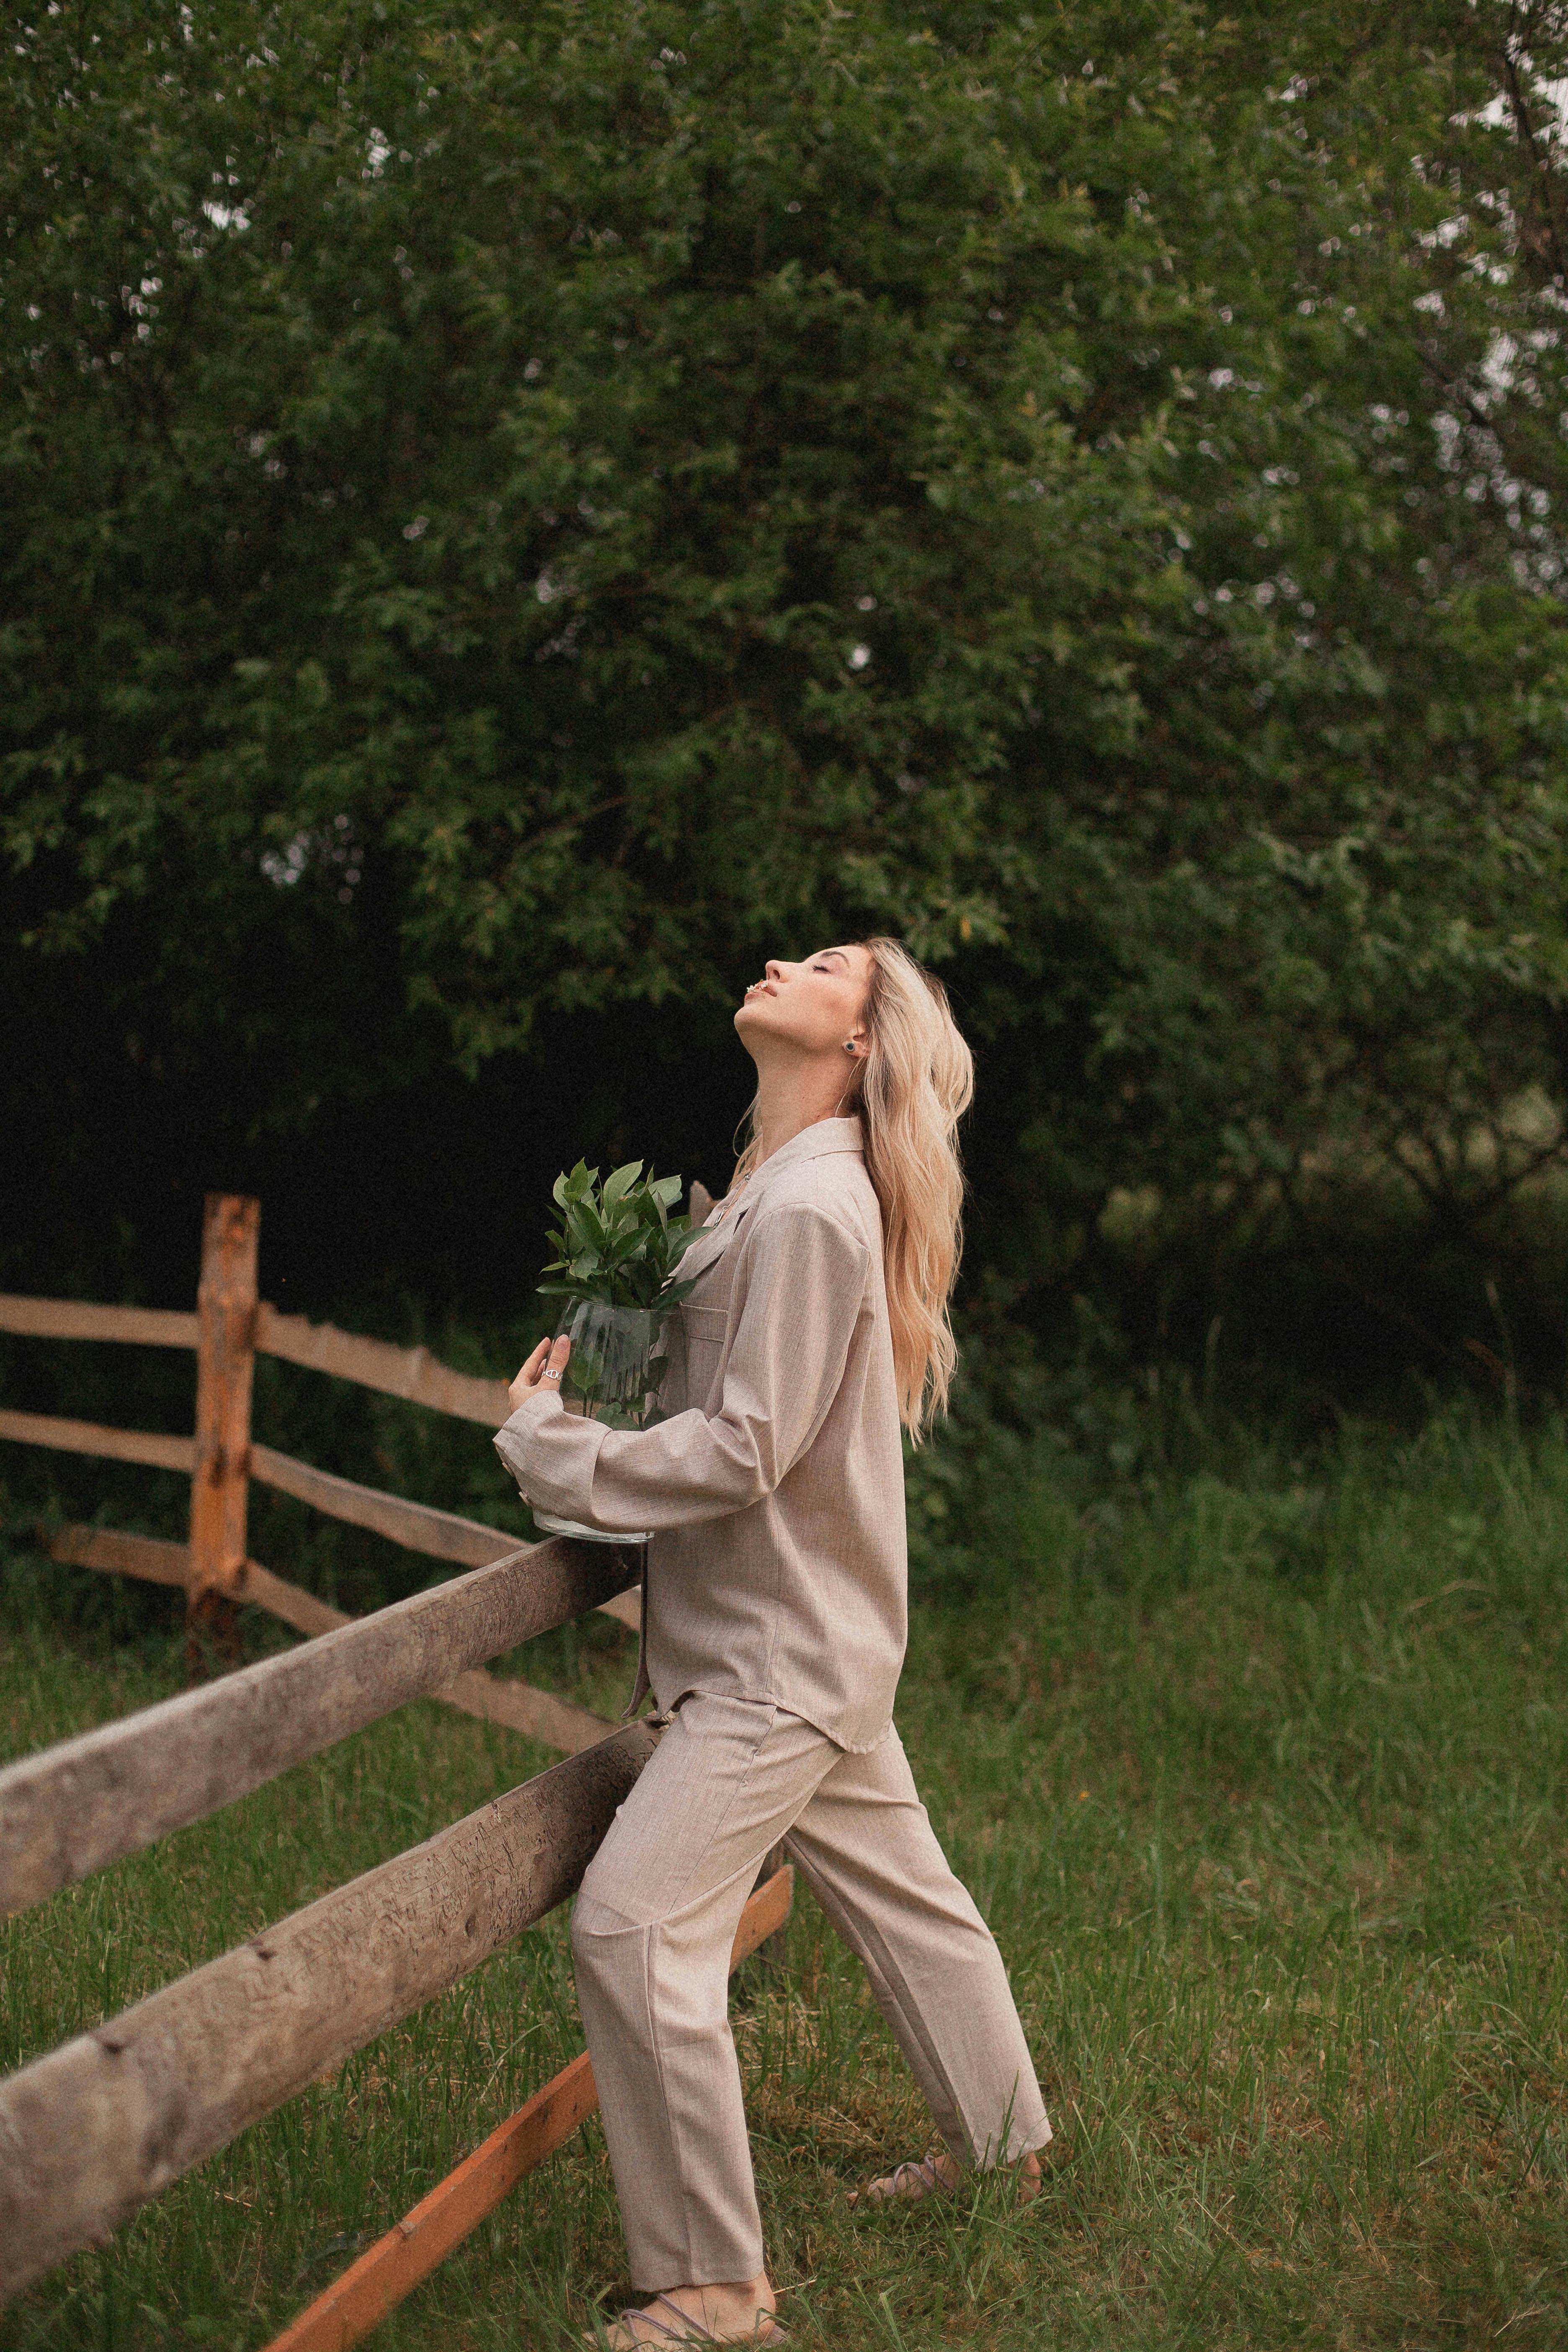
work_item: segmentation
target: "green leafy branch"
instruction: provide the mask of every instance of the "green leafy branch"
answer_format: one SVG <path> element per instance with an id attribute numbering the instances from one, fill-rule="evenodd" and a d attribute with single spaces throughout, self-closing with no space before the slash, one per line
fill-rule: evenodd
<path id="1" fill-rule="evenodd" d="M 643 1179 L 641 1160 L 617 1167 L 599 1186 L 599 1171 L 579 1161 L 570 1174 L 561 1173 L 552 1191 L 562 1222 L 547 1234 L 556 1255 L 543 1271 L 548 1278 L 538 1285 L 541 1295 L 595 1301 L 606 1306 L 669 1311 L 695 1285 L 671 1279 L 697 1229 L 689 1216 L 669 1214 L 682 1187 L 679 1175 Z"/>

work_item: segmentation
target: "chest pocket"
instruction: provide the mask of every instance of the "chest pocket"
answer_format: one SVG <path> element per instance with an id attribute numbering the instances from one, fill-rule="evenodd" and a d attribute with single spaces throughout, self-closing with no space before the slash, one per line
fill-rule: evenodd
<path id="1" fill-rule="evenodd" d="M 668 1391 L 670 1410 L 695 1409 L 713 1413 L 721 1400 L 720 1376 L 728 1328 L 735 1265 L 735 1240 L 745 1210 L 732 1212 L 734 1222 L 722 1250 L 698 1272 L 692 1295 L 680 1305 L 668 1328 L 672 1373 Z"/>
<path id="2" fill-rule="evenodd" d="M 687 1405 L 710 1412 L 717 1405 L 724 1344 L 729 1320 L 727 1309 L 687 1301 L 679 1307 Z"/>

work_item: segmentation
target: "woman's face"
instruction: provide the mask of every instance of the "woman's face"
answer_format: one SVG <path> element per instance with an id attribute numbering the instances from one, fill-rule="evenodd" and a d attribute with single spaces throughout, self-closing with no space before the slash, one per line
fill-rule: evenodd
<path id="1" fill-rule="evenodd" d="M 871 978 L 872 960 L 866 947 L 854 945 L 826 948 L 800 962 L 769 960 L 763 978 L 749 986 L 734 1017 L 736 1030 L 754 1057 L 773 1044 L 806 1055 L 837 1055 L 842 1063 L 847 1041 L 853 1039 L 859 1053 L 865 1046 L 864 1012 Z"/>

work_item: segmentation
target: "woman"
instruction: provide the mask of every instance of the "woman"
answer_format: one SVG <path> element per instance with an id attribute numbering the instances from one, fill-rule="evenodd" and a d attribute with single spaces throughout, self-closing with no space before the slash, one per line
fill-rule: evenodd
<path id="1" fill-rule="evenodd" d="M 954 1129 L 972 1092 L 972 1060 L 939 984 L 889 939 L 768 964 L 734 1017 L 759 1075 L 751 1139 L 731 1190 L 682 1262 L 696 1286 L 672 1323 L 659 1423 L 620 1432 L 565 1412 L 558 1390 L 569 1343 L 541 1344 L 519 1375 L 498 1447 L 531 1500 L 601 1529 L 650 1529 L 636 1706 L 648 1688 L 668 1727 L 585 1874 L 572 1926 L 579 1994 L 636 2284 L 653 2299 L 611 2332 L 616 2347 L 682 2336 L 777 2341 L 727 2004 L 727 1963 L 738 1918 L 768 1850 L 782 1839 L 831 1920 L 859 1958 L 952 2152 L 901 2165 L 867 2191 L 873 2200 L 952 2189 L 961 2165 L 1016 2164 L 1021 2194 L 1034 2194 L 1050 2128 L 999 1954 L 971 1898 L 951 1873 L 918 1799 L 890 1713 L 907 1633 L 901 1421 L 916 1437 L 945 1399 L 955 1351 L 946 1307 L 958 1254 L 962 1187 Z"/>

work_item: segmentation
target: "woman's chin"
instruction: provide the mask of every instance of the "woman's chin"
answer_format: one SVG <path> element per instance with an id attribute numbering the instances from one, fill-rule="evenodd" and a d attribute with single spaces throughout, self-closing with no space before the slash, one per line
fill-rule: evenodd
<path id="1" fill-rule="evenodd" d="M 760 1016 L 756 1009 L 743 1004 L 734 1014 L 733 1025 L 739 1040 L 753 1063 L 760 1066 L 759 1055 L 766 1055 L 770 1049 L 770 1028 L 765 1017 Z"/>

